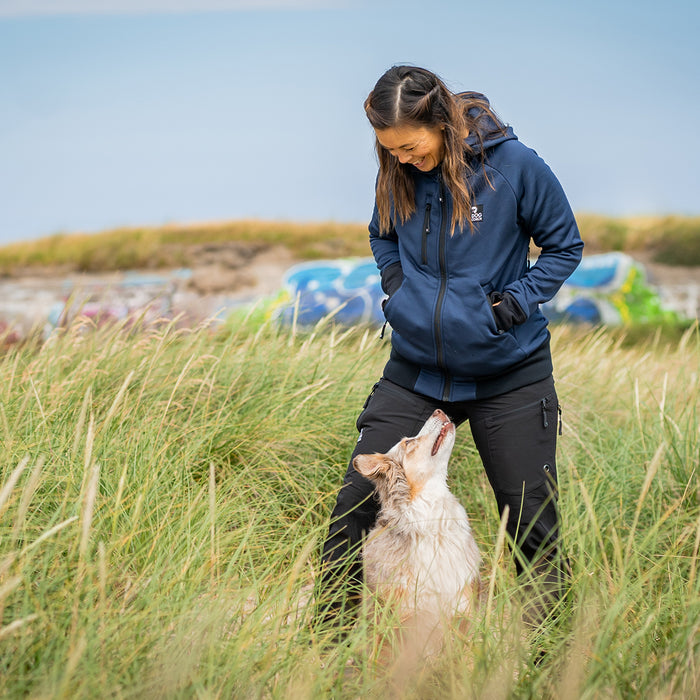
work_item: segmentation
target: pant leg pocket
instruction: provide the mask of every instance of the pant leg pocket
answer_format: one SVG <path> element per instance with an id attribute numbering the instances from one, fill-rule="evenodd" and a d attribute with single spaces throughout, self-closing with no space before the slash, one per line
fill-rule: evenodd
<path id="1" fill-rule="evenodd" d="M 506 412 L 492 415 L 484 419 L 488 453 L 485 467 L 494 490 L 505 495 L 525 494 L 536 491 L 543 485 L 556 489 L 557 478 L 556 465 L 556 449 L 558 406 L 556 393 L 552 392 L 539 400 Z"/>

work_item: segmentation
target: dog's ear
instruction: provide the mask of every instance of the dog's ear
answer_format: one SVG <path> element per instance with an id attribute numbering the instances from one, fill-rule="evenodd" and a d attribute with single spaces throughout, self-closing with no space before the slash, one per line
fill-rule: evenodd
<path id="1" fill-rule="evenodd" d="M 353 466 L 356 471 L 367 478 L 375 478 L 386 472 L 392 462 L 386 455 L 377 453 L 375 454 L 363 454 L 356 456 L 353 460 Z"/>

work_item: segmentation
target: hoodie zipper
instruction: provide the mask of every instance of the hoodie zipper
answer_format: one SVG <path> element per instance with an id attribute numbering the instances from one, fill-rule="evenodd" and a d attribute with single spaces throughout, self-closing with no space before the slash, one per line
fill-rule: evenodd
<path id="1" fill-rule="evenodd" d="M 428 201 L 426 207 L 423 225 L 422 238 L 422 263 L 424 266 L 427 265 L 427 246 L 428 236 L 430 232 L 430 225 L 431 203 L 432 202 Z"/>
<path id="2" fill-rule="evenodd" d="M 441 319 L 441 313 L 447 286 L 446 261 L 446 201 L 443 182 L 441 174 L 439 174 L 439 199 L 441 207 L 441 219 L 439 235 L 439 262 L 440 284 L 434 317 L 434 330 L 435 330 L 437 363 L 438 367 L 444 370 L 444 353 L 442 340 Z M 449 401 L 451 381 L 449 376 L 445 370 L 445 384 L 443 392 L 443 401 Z"/>

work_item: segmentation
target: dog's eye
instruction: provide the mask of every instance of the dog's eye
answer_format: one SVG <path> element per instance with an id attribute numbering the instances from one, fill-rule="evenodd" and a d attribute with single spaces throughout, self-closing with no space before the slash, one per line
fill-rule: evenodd
<path id="1" fill-rule="evenodd" d="M 409 452 L 413 450 L 417 445 L 417 439 L 414 437 L 410 438 L 406 438 L 402 441 L 403 447 L 405 452 Z"/>

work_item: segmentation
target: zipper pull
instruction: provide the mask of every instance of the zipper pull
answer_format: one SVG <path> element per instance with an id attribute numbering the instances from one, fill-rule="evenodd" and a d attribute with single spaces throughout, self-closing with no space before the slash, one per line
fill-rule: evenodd
<path id="1" fill-rule="evenodd" d="M 427 237 L 430 232 L 430 222 L 431 204 L 429 201 L 426 205 L 426 208 L 423 225 L 422 246 L 422 264 L 427 266 Z"/>
<path id="2" fill-rule="evenodd" d="M 546 410 L 547 398 L 543 398 L 541 401 L 542 412 L 543 422 L 543 426 L 545 429 L 549 426 Z"/>

